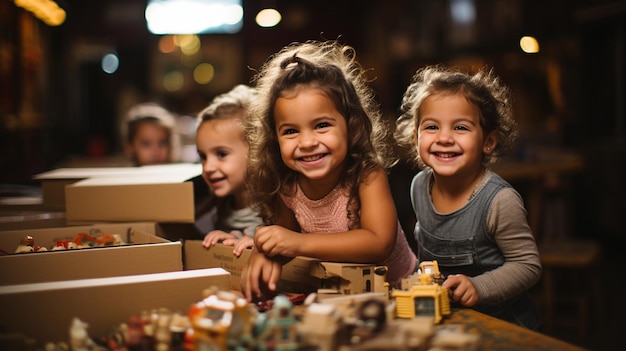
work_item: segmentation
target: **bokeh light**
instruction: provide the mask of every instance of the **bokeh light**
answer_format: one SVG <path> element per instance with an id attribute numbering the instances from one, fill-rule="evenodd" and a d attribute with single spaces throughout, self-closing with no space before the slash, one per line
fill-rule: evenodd
<path id="1" fill-rule="evenodd" d="M 257 15 L 255 20 L 257 24 L 262 27 L 273 27 L 277 25 L 281 21 L 282 17 L 280 13 L 275 9 L 262 9 Z"/>
<path id="2" fill-rule="evenodd" d="M 117 55 L 113 53 L 109 53 L 105 55 L 104 55 L 101 61 L 101 67 L 103 71 L 109 74 L 112 74 L 116 72 L 119 67 L 119 59 Z"/>
<path id="3" fill-rule="evenodd" d="M 213 64 L 208 63 L 202 63 L 197 65 L 193 72 L 193 76 L 196 83 L 203 85 L 210 83 L 213 80 L 215 72 Z"/>
<path id="4" fill-rule="evenodd" d="M 539 44 L 536 38 L 535 38 L 531 36 L 523 36 L 520 40 L 520 46 L 522 50 L 526 53 L 538 53 L 540 49 L 539 48 Z"/>

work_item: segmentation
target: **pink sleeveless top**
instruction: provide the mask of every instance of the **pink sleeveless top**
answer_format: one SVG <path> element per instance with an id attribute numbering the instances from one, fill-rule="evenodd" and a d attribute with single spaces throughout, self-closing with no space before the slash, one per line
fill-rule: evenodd
<path id="1" fill-rule="evenodd" d="M 302 233 L 329 232 L 343 232 L 349 230 L 349 219 L 347 215 L 348 190 L 338 186 L 322 199 L 318 200 L 311 200 L 301 191 L 300 187 L 296 185 L 296 192 L 294 196 L 280 195 L 284 202 L 294 213 L 297 221 L 300 226 Z M 416 257 L 410 247 L 400 224 L 398 222 L 395 244 L 391 255 L 380 264 L 388 267 L 386 279 L 390 284 L 396 284 L 413 272 L 416 266 Z"/>

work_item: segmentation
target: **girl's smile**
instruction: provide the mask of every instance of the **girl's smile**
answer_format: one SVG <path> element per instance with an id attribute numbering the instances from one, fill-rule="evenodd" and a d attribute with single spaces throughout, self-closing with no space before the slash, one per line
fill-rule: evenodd
<path id="1" fill-rule="evenodd" d="M 246 206 L 247 196 L 244 183 L 244 178 L 247 162 L 248 146 L 242 139 L 241 135 L 243 131 L 236 117 L 205 121 L 198 127 L 196 135 L 196 146 L 203 168 L 203 177 L 215 195 L 219 197 L 234 196 L 236 207 L 241 208 Z"/>
<path id="2" fill-rule="evenodd" d="M 480 123 L 480 111 L 463 96 L 458 94 L 436 94 L 428 97 L 424 100 L 420 109 L 420 119 L 418 127 L 418 145 L 420 158 L 438 174 L 444 176 L 451 176 L 468 173 L 477 173 L 481 171 L 481 166 L 484 144 L 490 142 L 490 138 L 485 138 Z"/>
<path id="3" fill-rule="evenodd" d="M 274 108 L 275 123 L 282 159 L 289 168 L 299 173 L 310 181 L 322 181 L 328 184 L 336 184 L 342 171 L 347 154 L 348 144 L 348 132 L 345 118 L 336 108 L 332 100 L 319 89 L 307 87 L 301 87 L 293 91 L 288 92 L 277 99 Z"/>

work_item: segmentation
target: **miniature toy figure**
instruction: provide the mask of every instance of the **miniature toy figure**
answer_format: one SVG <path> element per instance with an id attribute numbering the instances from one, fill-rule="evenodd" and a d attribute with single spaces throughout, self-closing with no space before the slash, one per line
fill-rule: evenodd
<path id="1" fill-rule="evenodd" d="M 233 293 L 212 288 L 207 290 L 203 300 L 193 305 L 189 311 L 189 318 L 192 330 L 190 337 L 192 344 L 193 350 L 218 350 L 245 349 L 255 341 L 252 334 L 253 324 L 257 317 L 253 305 L 249 303 L 243 298 L 239 297 Z"/>
<path id="2" fill-rule="evenodd" d="M 93 243 L 95 242 L 95 237 L 85 233 L 78 233 L 73 240 L 77 247 L 78 248 L 84 248 L 93 247 Z"/>
<path id="3" fill-rule="evenodd" d="M 273 306 L 266 314 L 266 320 L 260 335 L 256 336 L 257 342 L 257 349 L 262 350 L 270 349 L 279 351 L 284 350 L 298 350 L 298 345 L 296 323 L 298 322 L 292 313 L 293 305 L 287 296 L 279 295 L 273 299 Z"/>
<path id="4" fill-rule="evenodd" d="M 316 347 L 318 351 L 332 351 L 337 349 L 340 343 L 339 336 L 339 331 L 341 328 L 342 316 L 338 309 L 333 305 L 313 302 L 308 306 L 303 316 L 302 321 L 297 327 L 302 346 L 307 347 Z"/>
<path id="5" fill-rule="evenodd" d="M 395 309 L 394 302 L 388 303 L 383 293 L 365 293 L 324 299 L 320 302 L 311 302 L 298 325 L 298 329 L 301 342 L 300 346 L 307 347 L 314 347 L 321 351 L 368 350 L 426 350 L 434 331 L 433 317 L 418 317 L 410 320 L 406 319 L 395 319 L 393 311 Z"/>
<path id="6" fill-rule="evenodd" d="M 37 252 L 42 251 L 47 251 L 47 248 L 35 245 L 34 239 L 32 236 L 28 235 L 20 239 L 20 243 L 16 249 L 15 253 Z"/>
<path id="7" fill-rule="evenodd" d="M 51 250 L 52 251 L 69 250 L 78 248 L 76 244 L 73 240 L 74 239 L 57 239 L 56 242 L 55 246 L 52 247 Z"/>
<path id="8" fill-rule="evenodd" d="M 78 233 L 73 239 L 57 239 L 54 246 L 49 250 L 54 251 L 73 249 L 78 249 L 96 247 L 117 246 L 126 244 L 119 234 L 110 234 L 102 233 L 98 230 L 92 230 L 89 234 L 85 233 Z M 15 251 L 17 253 L 39 252 L 48 251 L 47 247 L 35 245 L 34 236 L 28 235 L 20 239 L 20 242 Z"/>
<path id="9" fill-rule="evenodd" d="M 111 351 L 128 351 L 126 345 L 126 341 L 128 326 L 126 323 L 123 323 L 118 326 L 111 329 L 107 335 L 107 336 L 100 340 L 100 344 L 105 345 L 106 348 Z"/>
<path id="10" fill-rule="evenodd" d="M 91 351 L 95 344 L 89 336 L 87 332 L 88 324 L 82 321 L 78 318 L 74 318 L 70 327 L 69 333 L 70 339 L 70 346 L 72 351 Z"/>
<path id="11" fill-rule="evenodd" d="M 138 346 L 141 342 L 144 332 L 143 328 L 143 324 L 140 318 L 136 316 L 131 316 L 129 321 L 127 333 L 126 338 L 126 345 L 131 348 Z"/>
<path id="12" fill-rule="evenodd" d="M 186 331 L 191 330 L 191 326 L 188 317 L 182 315 L 178 313 L 174 313 L 172 316 L 169 327 L 170 328 L 171 338 L 170 344 L 171 346 L 171 351 L 180 351 L 184 350 Z"/>
<path id="13" fill-rule="evenodd" d="M 156 344 L 155 351 L 169 351 L 171 346 L 172 338 L 172 333 L 170 329 L 170 325 L 172 318 L 172 314 L 166 309 L 160 309 L 156 315 L 156 319 L 154 321 L 154 337 Z"/>

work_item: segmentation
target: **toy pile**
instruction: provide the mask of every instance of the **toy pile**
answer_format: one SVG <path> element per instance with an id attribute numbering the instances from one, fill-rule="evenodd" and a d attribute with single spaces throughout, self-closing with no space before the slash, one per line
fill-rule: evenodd
<path id="1" fill-rule="evenodd" d="M 46 343 L 46 351 L 82 350 L 87 351 L 185 351 L 208 350 L 222 351 L 237 350 L 351 351 L 360 350 L 441 350 L 474 351 L 478 349 L 480 336 L 465 332 L 463 326 L 457 324 L 437 325 L 432 317 L 420 317 L 405 319 L 394 317 L 394 303 L 382 294 L 376 293 L 357 294 L 319 300 L 315 293 L 309 295 L 301 305 L 294 305 L 286 295 L 278 295 L 272 300 L 271 307 L 263 312 L 234 292 L 219 290 L 213 287 L 205 290 L 203 299 L 191 305 L 187 315 L 176 313 L 163 309 L 142 312 L 140 317 L 132 316 L 129 321 L 112 328 L 108 335 L 93 338 L 88 335 L 88 323 L 76 318 L 69 328 L 69 343 Z"/>
<path id="2" fill-rule="evenodd" d="M 79 233 L 73 238 L 69 238 L 57 239 L 55 245 L 49 249 L 44 246 L 39 246 L 35 244 L 35 240 L 32 236 L 28 235 L 22 238 L 14 253 L 23 253 L 52 251 L 98 247 L 117 246 L 126 244 L 119 234 L 111 234 L 103 233 L 98 230 L 88 233 Z"/>
<path id="3" fill-rule="evenodd" d="M 480 336 L 474 333 L 465 332 L 464 326 L 456 324 L 440 324 L 450 313 L 447 291 L 439 289 L 440 274 L 437 261 L 423 261 L 415 275 L 404 279 L 400 289 L 354 294 L 329 296 L 318 292 L 303 296 L 296 294 L 279 294 L 261 303 L 250 303 L 237 292 L 220 290 L 216 286 L 203 290 L 201 300 L 191 304 L 186 314 L 174 313 L 166 309 L 157 309 L 141 313 L 141 317 L 132 316 L 129 320 L 110 329 L 106 336 L 90 337 L 88 331 L 88 323 L 76 318 L 69 328 L 69 342 L 46 343 L 45 351 L 134 351 L 201 351 L 205 350 L 226 351 L 281 350 L 310 351 L 422 350 L 437 351 L 441 350 L 474 351 L 478 349 Z M 0 349 L 3 349 L 2 338 L 0 334 Z M 15 350 L 27 350 L 27 348 L 11 348 Z M 407 311 L 407 304 L 412 307 Z"/>

